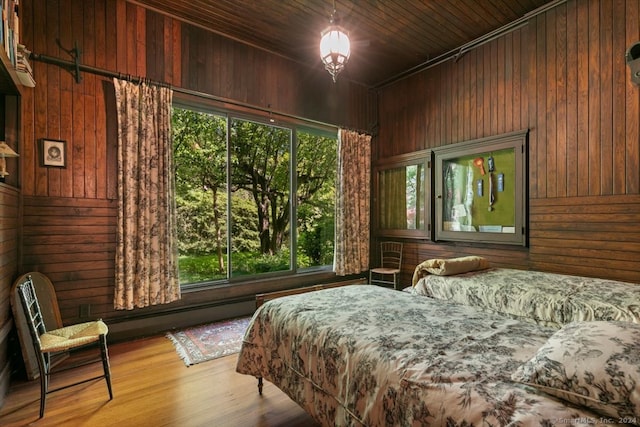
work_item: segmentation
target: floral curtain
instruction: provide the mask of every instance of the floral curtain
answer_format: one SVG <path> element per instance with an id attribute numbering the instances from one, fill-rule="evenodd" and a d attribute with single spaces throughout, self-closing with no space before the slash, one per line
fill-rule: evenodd
<path id="1" fill-rule="evenodd" d="M 130 309 L 168 303 L 180 299 L 180 292 L 178 272 L 177 232 L 175 224 L 175 190 L 173 176 L 173 163 L 170 127 L 171 121 L 172 90 L 167 88 L 114 79 L 117 108 L 118 134 L 118 204 L 116 266 L 114 305 L 115 309 Z"/>
<path id="2" fill-rule="evenodd" d="M 338 137 L 339 141 L 338 164 L 338 178 L 336 208 L 336 228 L 334 270 L 338 275 L 356 274 L 369 269 L 370 215 L 371 144 L 371 136 L 348 130 L 340 129 Z"/>

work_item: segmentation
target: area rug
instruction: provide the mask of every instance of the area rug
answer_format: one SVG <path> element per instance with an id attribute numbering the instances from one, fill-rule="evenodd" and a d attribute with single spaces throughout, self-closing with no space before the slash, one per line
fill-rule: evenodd
<path id="1" fill-rule="evenodd" d="M 244 334 L 250 320 L 250 317 L 234 319 L 191 327 L 178 331 L 168 332 L 166 335 L 173 343 L 179 356 L 184 362 L 188 366 L 229 355 L 239 352 Z"/>

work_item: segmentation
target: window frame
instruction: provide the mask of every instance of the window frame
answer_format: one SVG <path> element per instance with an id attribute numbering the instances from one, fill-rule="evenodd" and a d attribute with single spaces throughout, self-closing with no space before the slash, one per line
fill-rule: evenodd
<path id="1" fill-rule="evenodd" d="M 171 108 L 180 108 L 223 117 L 226 123 L 227 165 L 227 192 L 228 202 L 227 206 L 226 261 L 227 265 L 226 272 L 227 277 L 223 279 L 215 279 L 179 284 L 183 291 L 199 290 L 208 288 L 269 280 L 280 277 L 299 277 L 308 279 L 312 275 L 334 276 L 332 265 L 325 265 L 297 268 L 297 246 L 298 242 L 297 217 L 297 138 L 299 131 L 325 137 L 338 139 L 338 128 L 333 126 L 293 117 L 274 115 L 271 111 L 256 109 L 245 106 L 231 106 L 227 104 L 221 105 L 216 101 L 206 102 L 194 96 L 184 95 L 174 97 Z M 250 274 L 233 277 L 232 272 L 232 263 L 230 251 L 232 242 L 231 189 L 231 136 L 230 129 L 231 123 L 234 119 L 254 122 L 263 125 L 276 127 L 289 130 L 291 134 L 290 143 L 290 161 L 289 191 L 291 199 L 290 206 L 290 250 L 289 269 L 280 271 Z"/>
<path id="2" fill-rule="evenodd" d="M 387 237 L 421 239 L 431 239 L 432 237 L 432 185 L 432 154 L 430 150 L 422 150 L 410 153 L 394 156 L 379 160 L 374 164 L 373 171 L 373 194 L 372 207 L 374 210 L 372 217 L 373 221 L 372 225 L 372 229 L 374 237 Z M 400 168 L 415 165 L 422 165 L 424 172 L 424 178 L 422 208 L 425 213 L 424 224 L 424 229 L 392 228 L 385 228 L 381 226 L 380 202 L 381 198 L 381 174 L 392 169 Z"/>
<path id="3" fill-rule="evenodd" d="M 433 149 L 434 159 L 434 215 L 435 219 L 434 234 L 434 241 L 476 242 L 528 246 L 528 212 L 527 208 L 528 194 L 527 172 L 528 164 L 528 129 L 525 130 L 438 147 Z M 505 150 L 506 149 L 514 149 L 514 174 L 512 182 L 515 190 L 514 204 L 515 222 L 515 233 L 445 230 L 443 218 L 443 199 L 444 189 L 443 166 L 444 162 L 460 157 L 489 154 L 493 151 Z"/>

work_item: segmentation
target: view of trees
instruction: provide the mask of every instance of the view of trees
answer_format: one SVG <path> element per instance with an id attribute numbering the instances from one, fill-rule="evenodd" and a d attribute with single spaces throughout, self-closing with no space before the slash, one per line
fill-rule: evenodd
<path id="1" fill-rule="evenodd" d="M 256 209 L 256 223 L 260 244 L 260 253 L 272 255 L 278 252 L 287 241 L 289 233 L 290 205 L 290 150 L 291 130 L 278 128 L 241 120 L 233 120 L 231 126 L 232 137 L 231 154 L 232 198 L 243 198 L 249 193 Z"/>
<path id="2" fill-rule="evenodd" d="M 299 130 L 237 119 L 228 120 L 224 116 L 184 109 L 175 108 L 173 114 L 174 150 L 181 284 L 224 279 L 232 276 L 294 269 L 291 264 L 292 242 L 297 241 L 295 256 L 297 269 L 331 264 L 333 255 L 335 179 L 337 158 L 336 138 Z M 292 239 L 292 224 L 296 238 Z M 228 268 L 230 255 L 232 269 Z M 295 200 L 290 196 L 294 190 Z"/>

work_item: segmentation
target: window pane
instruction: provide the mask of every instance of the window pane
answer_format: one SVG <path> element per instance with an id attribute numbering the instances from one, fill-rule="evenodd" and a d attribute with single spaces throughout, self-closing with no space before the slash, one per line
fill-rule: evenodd
<path id="1" fill-rule="evenodd" d="M 180 280 L 181 284 L 223 279 L 227 279 L 227 186 L 226 119 L 220 116 L 178 108 L 174 108 L 172 118 L 176 188 L 176 198 Z"/>
<path id="2" fill-rule="evenodd" d="M 485 153 L 457 157 L 443 161 L 444 181 L 444 191 L 442 209 L 443 226 L 445 230 L 468 232 L 491 232 L 515 234 L 516 197 L 514 181 L 515 171 L 515 152 L 514 148 L 509 148 Z M 504 186 L 506 176 L 508 185 Z"/>
<path id="3" fill-rule="evenodd" d="M 336 170 L 337 166 L 337 139 L 298 131 L 297 137 L 297 269 L 331 265 L 333 261 L 334 237 L 335 199 Z"/>
<path id="4" fill-rule="evenodd" d="M 417 230 L 425 228 L 425 217 L 424 204 L 422 199 L 424 196 L 424 183 L 425 181 L 424 168 L 422 164 L 406 166 L 406 206 L 407 204 L 406 217 L 407 221 L 406 228 L 409 230 Z"/>
<path id="5" fill-rule="evenodd" d="M 380 228 L 387 229 L 412 230 L 424 230 L 426 214 L 424 199 L 425 176 L 423 163 L 381 170 L 378 175 L 379 185 L 379 220 Z"/>
<path id="6" fill-rule="evenodd" d="M 231 123 L 230 138 L 231 162 L 231 210 L 233 226 L 231 236 L 231 255 L 232 277 L 277 271 L 290 270 L 290 221 L 291 217 L 290 190 L 291 183 L 290 164 L 291 130 L 234 118 Z"/>

